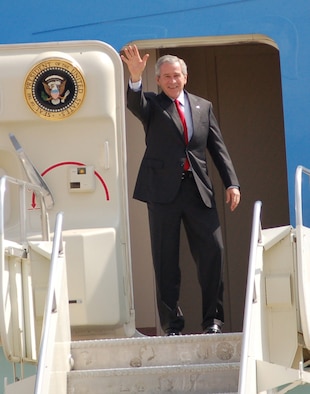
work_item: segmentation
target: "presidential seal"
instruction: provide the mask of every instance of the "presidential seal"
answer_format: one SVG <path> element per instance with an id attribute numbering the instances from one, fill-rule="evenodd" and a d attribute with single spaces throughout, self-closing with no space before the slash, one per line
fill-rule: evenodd
<path id="1" fill-rule="evenodd" d="M 74 114 L 81 107 L 85 94 L 85 82 L 82 72 L 76 64 L 66 59 L 58 58 L 46 59 L 36 64 L 29 72 L 26 77 L 24 87 L 24 91 L 26 102 L 34 113 L 40 117 L 49 120 L 62 120 Z"/>

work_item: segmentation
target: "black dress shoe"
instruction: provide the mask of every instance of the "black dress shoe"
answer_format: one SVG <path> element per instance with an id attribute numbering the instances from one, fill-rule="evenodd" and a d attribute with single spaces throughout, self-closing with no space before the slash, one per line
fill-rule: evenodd
<path id="1" fill-rule="evenodd" d="M 221 334 L 222 332 L 221 328 L 218 324 L 214 324 L 209 326 L 203 331 L 203 334 Z"/>
<path id="2" fill-rule="evenodd" d="M 165 336 L 176 336 L 181 335 L 181 332 L 175 329 L 170 328 L 166 330 L 165 331 Z"/>

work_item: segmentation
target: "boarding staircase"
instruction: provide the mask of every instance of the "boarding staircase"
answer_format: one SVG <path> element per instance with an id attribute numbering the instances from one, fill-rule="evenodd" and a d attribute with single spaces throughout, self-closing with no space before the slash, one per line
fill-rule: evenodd
<path id="1" fill-rule="evenodd" d="M 241 334 L 224 334 L 222 335 L 187 335 L 175 337 L 147 337 L 93 341 L 85 341 L 73 342 L 71 346 L 71 353 L 74 360 L 74 368 L 68 375 L 68 393 L 87 393 L 90 387 L 93 394 L 106 393 L 138 393 L 142 392 L 155 393 L 186 393 L 190 392 L 201 393 L 237 393 L 240 362 L 241 340 Z"/>
<path id="2" fill-rule="evenodd" d="M 137 332 L 126 338 L 93 338 L 91 334 L 81 339 L 71 338 L 66 270 L 66 255 L 61 236 L 62 213 L 58 214 L 53 235 L 53 242 L 45 238 L 47 221 L 42 220 L 43 236 L 41 240 L 28 240 L 22 244 L 6 240 L 3 235 L 3 222 L 1 226 L 1 280 L 2 292 L 0 310 L 1 315 L 0 324 L 2 345 L 9 361 L 14 365 L 30 362 L 38 366 L 36 375 L 5 385 L 5 394 L 126 393 L 235 393 L 244 394 L 289 392 L 302 385 L 310 387 L 310 374 L 307 370 L 309 364 L 310 334 L 310 320 L 306 302 L 309 297 L 310 270 L 305 263 L 310 255 L 310 231 L 302 223 L 301 183 L 302 175 L 310 176 L 310 170 L 298 166 L 296 173 L 296 230 L 290 226 L 261 230 L 260 222 L 261 202 L 256 202 L 254 207 L 243 333 L 204 335 L 188 335 L 173 337 L 146 337 Z M 19 181 L 20 190 L 32 188 L 40 195 L 40 191 L 35 186 Z M 15 302 L 21 296 L 19 292 L 23 293 L 23 309 L 16 308 Z M 6 177 L 2 177 L 2 185 L 17 181 Z M 42 275 L 42 265 L 48 265 L 48 275 Z M 5 192 L 5 186 L 0 185 L 1 197 Z M 44 197 L 40 205 L 44 208 Z"/>

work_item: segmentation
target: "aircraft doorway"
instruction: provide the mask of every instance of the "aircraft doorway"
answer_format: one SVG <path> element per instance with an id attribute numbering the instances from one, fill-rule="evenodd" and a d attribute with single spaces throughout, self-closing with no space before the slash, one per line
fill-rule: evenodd
<path id="1" fill-rule="evenodd" d="M 236 212 L 231 213 L 225 203 L 225 193 L 216 170 L 212 164 L 210 168 L 216 192 L 216 197 L 226 249 L 225 274 L 225 332 L 242 331 L 244 300 L 246 287 L 247 269 L 253 206 L 256 200 L 261 200 L 263 204 L 262 222 L 264 227 L 271 227 L 289 224 L 289 214 L 284 126 L 283 117 L 279 52 L 274 46 L 256 42 L 221 45 L 202 45 L 201 40 L 198 46 L 175 43 L 159 48 L 148 48 L 144 42 L 142 54 L 147 52 L 151 54 L 143 82 L 145 90 L 157 90 L 154 75 L 154 63 L 158 57 L 168 53 L 182 57 L 188 65 L 188 79 L 187 90 L 212 101 L 225 141 L 233 160 L 241 186 L 241 203 Z M 152 327 L 156 314 L 153 277 L 149 241 L 146 206 L 131 199 L 139 163 L 144 151 L 144 137 L 142 127 L 131 115 L 127 114 L 127 128 L 129 203 L 133 261 L 135 305 L 137 318 L 137 327 Z M 182 285 L 180 303 L 186 322 L 184 333 L 201 332 L 201 297 L 196 275 L 195 265 L 191 258 L 186 238 L 183 231 L 181 246 Z M 126 84 L 128 76 L 124 75 Z"/>

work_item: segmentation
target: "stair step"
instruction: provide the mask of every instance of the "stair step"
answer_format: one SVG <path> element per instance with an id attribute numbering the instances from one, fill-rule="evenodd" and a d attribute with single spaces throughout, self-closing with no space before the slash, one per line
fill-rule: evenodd
<path id="1" fill-rule="evenodd" d="M 219 364 L 187 365 L 162 366 L 131 368 L 121 368 L 97 370 L 72 371 L 68 375 L 68 393 L 80 394 L 84 394 L 88 393 L 95 394 L 145 393 L 185 393 L 192 392 L 198 394 L 233 393 L 237 393 L 238 389 L 239 363 L 226 363 Z"/>
<path id="2" fill-rule="evenodd" d="M 147 367 L 181 365 L 232 363 L 236 363 L 240 361 L 242 334 L 238 333 L 232 333 L 230 334 L 196 335 L 186 335 L 171 337 L 145 337 L 83 341 L 72 342 L 71 348 L 71 352 L 74 362 L 74 370 L 89 370 L 125 368 L 136 368 Z"/>

